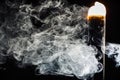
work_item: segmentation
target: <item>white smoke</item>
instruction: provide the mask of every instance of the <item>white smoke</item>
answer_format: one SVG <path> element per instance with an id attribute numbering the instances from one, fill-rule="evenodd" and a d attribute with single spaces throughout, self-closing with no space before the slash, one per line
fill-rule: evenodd
<path id="1" fill-rule="evenodd" d="M 9 19 L 8 21 L 6 21 L 7 30 L 11 31 L 12 34 L 16 36 L 10 37 L 7 42 L 8 47 L 7 52 L 8 55 L 13 55 L 15 59 L 22 63 L 24 65 L 28 64 L 35 65 L 37 66 L 36 71 L 38 71 L 38 74 L 47 74 L 54 75 L 52 74 L 58 75 L 56 74 L 65 75 L 74 75 L 79 78 L 81 79 L 85 79 L 89 76 L 92 76 L 91 77 L 96 73 L 100 72 L 102 69 L 102 64 L 98 61 L 96 57 L 97 51 L 94 46 L 88 46 L 86 42 L 88 35 L 87 36 L 88 25 L 86 21 L 86 16 L 88 8 L 87 7 L 83 7 L 76 5 L 66 6 L 62 1 L 58 0 L 47 0 L 40 4 L 41 5 L 34 6 L 26 4 L 23 4 L 19 6 L 19 12 L 15 13 L 15 19 L 12 23 L 16 24 L 14 25 L 9 23 Z M 2 57 L 1 54 L 0 57 Z"/>
<path id="2" fill-rule="evenodd" d="M 110 58 L 114 59 L 116 63 L 116 67 L 117 65 L 119 68 L 120 64 L 120 44 L 110 43 L 108 43 L 106 47 L 106 55 Z"/>

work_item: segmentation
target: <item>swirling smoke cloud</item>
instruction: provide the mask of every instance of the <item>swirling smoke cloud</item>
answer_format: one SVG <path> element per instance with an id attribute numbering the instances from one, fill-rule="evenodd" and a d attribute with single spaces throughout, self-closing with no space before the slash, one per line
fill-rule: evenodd
<path id="1" fill-rule="evenodd" d="M 88 8 L 86 7 L 82 7 L 78 5 L 69 5 L 65 4 L 65 2 L 58 0 L 47 0 L 40 2 L 39 0 L 39 5 L 34 6 L 30 4 L 16 3 L 12 4 L 13 3 L 8 0 L 6 3 L 10 10 L 9 14 L 8 14 L 9 13 L 4 11 L 4 13 L 0 11 L 1 15 L 3 15 L 7 14 L 3 21 L 4 22 L 0 22 L 0 51 L 0 64 L 4 64 L 6 59 L 5 57 L 10 55 L 14 56 L 15 59 L 23 65 L 21 66 L 27 65 L 25 64 L 36 65 L 36 69 L 38 72 L 38 74 L 60 75 L 64 75 L 66 76 L 70 75 L 74 75 L 79 78 L 84 79 L 88 77 L 86 76 L 91 76 L 91 77 L 96 73 L 100 72 L 102 70 L 102 66 L 100 67 L 101 64 L 95 56 L 97 54 L 97 50 L 92 46 L 88 46 L 86 42 L 88 35 L 87 36 L 88 25 L 86 21 L 86 16 Z"/>
<path id="2" fill-rule="evenodd" d="M 106 54 L 109 58 L 113 59 L 116 63 L 116 67 L 119 67 L 120 65 L 120 44 L 110 43 L 108 43 L 106 47 Z"/>

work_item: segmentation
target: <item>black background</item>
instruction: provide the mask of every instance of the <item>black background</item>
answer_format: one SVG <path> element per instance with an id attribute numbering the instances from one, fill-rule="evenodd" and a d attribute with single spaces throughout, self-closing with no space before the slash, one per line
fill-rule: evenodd
<path id="1" fill-rule="evenodd" d="M 4 66 L 5 66 L 7 70 L 1 70 L 0 73 L 1 73 L 0 76 L 0 80 L 16 80 L 20 79 L 22 80 L 26 79 L 29 80 L 27 79 L 34 80 L 77 80 L 77 78 L 76 77 L 72 77 L 58 76 L 35 76 L 34 73 L 34 68 L 36 67 L 32 66 L 28 66 L 27 68 L 23 69 L 21 69 L 17 68 L 15 61 L 16 62 L 13 58 L 8 58 L 7 64 L 3 65 Z M 120 38 L 119 40 L 120 34 L 120 28 L 119 23 L 120 25 L 119 18 L 120 20 L 119 15 L 120 15 L 119 8 L 120 10 L 119 6 L 120 6 L 119 0 L 97 0 L 98 1 L 103 3 L 104 4 L 105 4 L 107 10 L 106 23 L 106 41 L 109 42 L 116 43 L 120 43 Z M 120 68 L 115 68 L 115 63 L 112 59 L 108 59 L 106 56 L 106 63 L 105 72 L 105 76 L 104 80 L 120 80 Z M 73 0 L 68 0 L 69 4 L 77 4 L 82 6 L 86 6 L 91 7 L 89 6 L 93 5 L 96 0 Z M 102 75 L 101 75 L 102 73 L 98 74 L 96 74 L 94 80 L 102 80 Z M 26 0 L 26 3 L 30 3 L 37 4 L 37 0 L 29 1 L 31 0 Z"/>

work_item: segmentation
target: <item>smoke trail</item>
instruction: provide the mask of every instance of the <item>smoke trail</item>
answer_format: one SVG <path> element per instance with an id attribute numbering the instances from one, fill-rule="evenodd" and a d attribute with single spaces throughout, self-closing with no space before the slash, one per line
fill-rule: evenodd
<path id="1" fill-rule="evenodd" d="M 106 47 L 106 54 L 109 58 L 113 58 L 115 60 L 116 64 L 117 68 L 118 67 L 120 66 L 120 45 L 118 44 L 112 43 L 108 43 Z"/>
<path id="2" fill-rule="evenodd" d="M 2 49 L 7 52 L 6 53 L 5 55 L 9 56 L 10 55 L 14 56 L 14 58 L 20 62 L 23 66 L 27 64 L 35 65 L 37 66 L 36 70 L 38 73 L 36 74 L 64 75 L 74 75 L 79 78 L 81 79 L 85 79 L 90 76 L 91 77 L 96 73 L 100 72 L 102 69 L 102 64 L 100 63 L 99 62 L 95 56 L 97 55 L 97 51 L 95 47 L 93 46 L 88 46 L 86 42 L 88 35 L 87 36 L 88 25 L 86 21 L 86 16 L 88 8 L 86 7 L 82 7 L 77 5 L 73 5 L 69 6 L 61 0 L 46 0 L 42 2 L 40 0 L 38 3 L 39 5 L 34 6 L 30 4 L 19 3 L 13 4 L 8 0 L 6 3 L 8 7 L 9 5 L 10 7 L 10 13 L 8 12 L 4 13 L 8 15 L 5 19 L 4 23 L 2 25 L 1 23 L 1 28 L 0 28 L 2 36 L 0 36 L 0 43 L 3 45 L 0 45 L 0 49 Z M 1 65 L 5 61 L 1 51 L 0 56 L 0 61 Z"/>

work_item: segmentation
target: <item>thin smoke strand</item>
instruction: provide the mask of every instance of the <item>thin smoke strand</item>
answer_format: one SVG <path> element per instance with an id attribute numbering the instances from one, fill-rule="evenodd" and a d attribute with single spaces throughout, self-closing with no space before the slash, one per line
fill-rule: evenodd
<path id="1" fill-rule="evenodd" d="M 8 40 L 4 44 L 8 46 L 6 48 L 4 45 L 0 46 L 6 49 L 7 55 L 13 55 L 15 59 L 22 63 L 23 66 L 27 64 L 36 65 L 37 65 L 36 71 L 38 71 L 38 74 L 51 74 L 51 75 L 55 74 L 70 75 L 74 75 L 80 78 L 86 79 L 89 76 L 93 77 L 92 76 L 96 73 L 101 71 L 102 67 L 99 69 L 98 65 L 101 65 L 95 56 L 97 52 L 96 48 L 92 46 L 88 46 L 86 42 L 87 36 L 88 25 L 86 22 L 86 16 L 88 8 L 86 7 L 82 7 L 77 5 L 67 6 L 63 2 L 59 1 L 46 0 L 40 5 L 34 6 L 27 4 L 23 4 L 18 7 L 14 7 L 20 10 L 17 12 L 11 11 L 11 14 L 15 13 L 13 17 L 7 17 L 5 23 L 0 26 L 2 26 L 1 33 L 2 35 L 3 33 L 5 37 L 1 37 L 1 44 L 3 40 Z M 4 60 L 5 59 L 1 58 L 1 59 L 0 61 L 2 65 Z M 4 29 L 5 29 L 11 33 L 7 33 Z M 2 53 L 1 53 L 0 57 L 3 57 Z"/>

